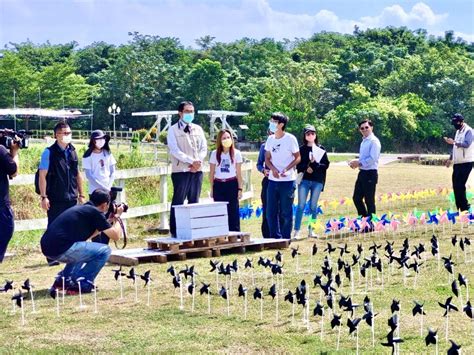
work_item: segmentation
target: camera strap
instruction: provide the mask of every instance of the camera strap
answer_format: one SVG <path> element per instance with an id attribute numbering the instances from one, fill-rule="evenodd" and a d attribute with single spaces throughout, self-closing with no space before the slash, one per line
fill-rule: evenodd
<path id="1" fill-rule="evenodd" d="M 115 245 L 117 249 L 125 249 L 125 248 L 127 245 L 127 235 L 125 226 L 121 218 L 119 217 L 115 217 L 118 223 L 119 223 L 123 233 L 123 244 L 121 248 L 118 247 L 117 242 L 118 241 L 114 241 Z"/>

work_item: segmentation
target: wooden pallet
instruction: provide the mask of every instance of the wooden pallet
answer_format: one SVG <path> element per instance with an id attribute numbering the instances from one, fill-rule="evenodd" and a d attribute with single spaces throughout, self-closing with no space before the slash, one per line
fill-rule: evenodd
<path id="1" fill-rule="evenodd" d="M 187 249 L 218 246 L 226 244 L 237 244 L 239 243 L 244 244 L 250 242 L 250 233 L 236 232 L 229 232 L 229 234 L 220 236 L 196 238 L 192 240 L 186 240 L 174 238 L 152 238 L 146 239 L 148 249 L 158 249 L 168 251 L 175 251 Z"/>
<path id="2" fill-rule="evenodd" d="M 110 263 L 130 266 L 137 265 L 140 263 L 151 262 L 164 263 L 177 260 L 186 260 L 187 258 L 206 257 L 218 257 L 225 253 L 244 253 L 247 251 L 262 251 L 268 249 L 281 249 L 288 248 L 290 241 L 285 239 L 255 239 L 244 242 L 217 244 L 209 246 L 198 247 L 194 246 L 192 248 L 172 250 L 148 249 L 138 248 L 134 249 L 114 250 L 109 259 Z"/>

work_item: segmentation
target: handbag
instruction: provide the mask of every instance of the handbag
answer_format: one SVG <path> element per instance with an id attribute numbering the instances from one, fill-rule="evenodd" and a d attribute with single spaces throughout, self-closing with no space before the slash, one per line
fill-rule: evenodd
<path id="1" fill-rule="evenodd" d="M 295 181 L 296 185 L 299 185 L 302 181 L 304 174 L 304 172 L 299 172 L 301 173 L 298 173 Z"/>

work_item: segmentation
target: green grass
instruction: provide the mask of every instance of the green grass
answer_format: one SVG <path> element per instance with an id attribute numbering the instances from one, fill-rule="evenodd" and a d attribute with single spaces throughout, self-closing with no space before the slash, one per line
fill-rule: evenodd
<path id="1" fill-rule="evenodd" d="M 249 318 L 243 320 L 243 302 L 234 294 L 231 299 L 231 317 L 226 316 L 226 304 L 220 297 L 212 296 L 212 314 L 207 315 L 207 298 L 196 295 L 195 313 L 191 313 L 191 299 L 186 293 L 183 311 L 179 310 L 179 293 L 172 288 L 170 276 L 165 272 L 169 265 L 159 264 L 138 265 L 139 274 L 150 268 L 154 281 L 150 308 L 146 306 L 146 292 L 140 292 L 140 303 L 134 304 L 134 290 L 129 280 L 124 280 L 126 300 L 120 301 L 118 285 L 113 278 L 112 266 L 106 266 L 97 279 L 99 290 L 99 315 L 92 312 L 92 295 L 85 295 L 84 300 L 88 307 L 85 311 L 78 311 L 78 297 L 67 297 L 59 319 L 55 314 L 55 302 L 45 294 L 60 267 L 47 267 L 39 249 L 40 232 L 15 233 L 9 248 L 17 255 L 0 265 L 0 279 L 13 279 L 17 286 L 29 276 L 34 285 L 40 314 L 31 315 L 29 300 L 26 305 L 27 323 L 24 328 L 20 326 L 19 314 L 11 315 L 10 294 L 0 294 L 0 326 L 4 342 L 0 343 L 0 352 L 108 352 L 173 352 L 200 353 L 204 352 L 251 353 L 258 352 L 275 353 L 335 353 L 337 331 L 331 331 L 326 317 L 324 340 L 320 339 L 319 319 L 312 317 L 310 333 L 301 323 L 301 309 L 297 308 L 295 325 L 291 325 L 291 306 L 280 299 L 280 321 L 275 323 L 275 305 L 269 296 L 265 296 L 263 322 L 260 318 L 260 303 L 249 297 Z M 447 274 L 442 268 L 438 270 L 436 261 L 427 254 L 427 262 L 423 266 L 415 289 L 413 271 L 404 286 L 400 270 L 394 269 L 393 276 L 385 263 L 385 289 L 381 290 L 381 281 L 373 274 L 373 287 L 368 293 L 378 314 L 376 318 L 376 347 L 372 348 L 369 327 L 362 323 L 360 327 L 360 348 L 363 353 L 389 353 L 389 349 L 380 345 L 389 329 L 386 323 L 392 298 L 400 299 L 402 305 L 401 336 L 405 341 L 401 346 L 401 353 L 433 352 L 434 348 L 426 348 L 419 334 L 419 319 L 411 316 L 412 300 L 425 302 L 424 326 L 439 329 L 440 352 L 446 352 L 448 345 L 444 340 L 444 319 L 437 301 L 444 301 L 451 293 L 447 280 Z M 451 170 L 441 167 L 395 164 L 381 167 L 378 192 L 406 191 L 449 186 Z M 295 288 L 302 278 L 312 285 L 312 280 L 322 261 L 326 239 L 317 241 L 319 252 L 314 259 L 312 271 L 310 255 L 312 241 L 297 242 L 301 253 L 299 261 L 301 271 L 296 274 L 296 260 L 292 259 L 289 250 L 283 251 L 285 275 L 284 288 Z M 428 248 L 432 230 L 421 227 L 414 234 L 407 230 L 395 235 L 375 235 L 332 241 L 338 245 L 348 241 L 350 251 L 354 251 L 357 243 L 362 243 L 367 251 L 372 242 L 381 243 L 386 239 L 396 241 L 396 251 L 400 248 L 403 239 L 408 237 L 412 246 L 420 242 Z M 334 166 L 329 169 L 326 188 L 320 199 L 329 201 L 351 196 L 357 173 L 345 167 Z M 437 207 L 449 208 L 447 196 L 433 196 L 425 199 L 393 203 L 378 202 L 378 212 L 390 211 L 401 213 L 414 209 L 425 210 Z M 450 315 L 450 337 L 462 345 L 464 354 L 474 350 L 472 325 L 464 314 L 455 312 Z M 449 238 L 454 233 L 461 234 L 460 227 L 456 224 L 454 231 L 447 229 L 443 236 L 441 227 L 434 232 L 441 238 L 441 255 L 453 254 L 457 263 L 455 271 L 464 273 L 470 280 L 474 280 L 474 272 L 470 263 L 464 263 L 464 255 L 455 251 L 451 246 Z M 145 246 L 143 238 L 151 236 L 147 229 L 158 226 L 158 216 L 129 220 L 130 247 Z M 138 203 L 152 199 L 159 194 L 153 181 L 131 182 L 127 189 L 128 200 Z M 199 281 L 210 282 L 215 293 L 215 275 L 209 273 L 209 259 L 197 259 L 172 263 L 178 269 L 191 264 L 196 266 Z M 275 250 L 218 258 L 227 264 L 236 258 L 242 267 L 246 257 L 257 260 L 259 256 L 274 258 Z M 328 206 L 322 218 L 355 214 L 352 205 L 333 207 Z M 272 280 L 268 270 L 255 268 L 256 284 L 267 292 Z M 348 336 L 345 327 L 341 334 L 341 352 L 355 353 L 355 339 Z M 260 219 L 242 220 L 242 230 L 251 232 L 254 237 L 259 237 Z M 365 284 L 356 277 L 355 301 L 361 303 L 365 295 Z M 15 195 L 15 207 L 26 205 L 31 210 L 36 200 L 20 200 L 20 195 Z M 251 289 L 251 273 L 241 270 L 240 280 Z M 260 173 L 256 172 L 252 176 L 255 193 L 259 194 Z M 311 288 L 311 313 L 315 299 L 319 299 L 319 290 Z M 474 236 L 473 230 L 464 228 L 462 235 Z M 347 281 L 341 292 L 347 295 L 349 291 Z M 240 276 L 234 276 L 234 293 Z"/>
<path id="2" fill-rule="evenodd" d="M 212 313 L 207 315 L 207 297 L 196 296 L 195 313 L 191 312 L 192 298 L 185 293 L 183 311 L 179 311 L 179 293 L 173 290 L 170 277 L 165 271 L 168 265 L 153 264 L 137 266 L 138 273 L 151 268 L 154 281 L 150 308 L 146 306 L 146 294 L 140 286 L 140 304 L 134 304 L 134 290 L 129 280 L 125 280 L 125 300 L 120 301 L 118 285 L 112 278 L 111 266 L 106 266 L 98 277 L 99 293 L 99 314 L 93 314 L 93 297 L 87 294 L 83 300 L 89 307 L 83 311 L 78 310 L 78 297 L 67 297 L 65 306 L 61 308 L 61 319 L 56 319 L 55 302 L 46 296 L 45 291 L 59 267 L 45 267 L 43 256 L 36 252 L 18 250 L 18 256 L 1 265 L 0 278 L 13 278 L 17 283 L 29 276 L 36 287 L 37 303 L 40 313 L 32 316 L 30 303 L 26 303 L 27 325 L 23 329 L 19 324 L 19 314 L 12 315 L 8 295 L 0 294 L 0 325 L 6 338 L 15 340 L 0 347 L 0 351 L 67 352 L 73 351 L 90 352 L 297 352 L 334 352 L 337 332 L 329 329 L 328 318 L 325 319 L 325 339 L 320 340 L 319 319 L 312 317 L 310 333 L 301 323 L 301 309 L 297 308 L 295 325 L 291 325 L 291 306 L 280 299 L 280 321 L 275 323 L 275 304 L 268 295 L 264 300 L 264 320 L 260 320 L 259 302 L 249 298 L 249 318 L 243 320 L 243 300 L 234 294 L 231 299 L 231 316 L 227 317 L 226 303 L 219 297 L 211 296 Z M 373 273 L 373 288 L 368 291 L 376 312 L 376 347 L 372 349 L 369 329 L 364 323 L 360 327 L 360 347 L 367 353 L 389 353 L 379 344 L 387 332 L 386 320 L 390 315 L 388 309 L 393 298 L 400 299 L 402 307 L 401 334 L 405 341 L 400 348 L 403 353 L 427 351 L 419 334 L 419 319 L 411 316 L 412 300 L 425 301 L 425 326 L 439 329 L 441 353 L 448 348 L 444 340 L 444 319 L 437 301 L 443 301 L 451 294 L 445 270 L 438 271 L 436 260 L 427 255 L 428 260 L 423 267 L 415 289 L 412 271 L 404 287 L 400 270 L 395 268 L 392 275 L 385 264 L 385 289 L 381 291 L 381 282 Z M 302 254 L 299 261 L 301 271 L 296 274 L 296 261 L 290 257 L 290 251 L 284 251 L 285 276 L 284 286 L 294 288 L 302 278 L 310 283 L 322 260 L 325 240 L 317 241 L 320 251 L 313 261 L 314 271 L 310 272 L 310 250 L 312 243 L 307 241 L 297 243 Z M 472 325 L 464 314 L 455 312 L 450 315 L 450 337 L 463 345 L 464 354 L 474 349 L 471 333 Z M 191 264 L 196 266 L 199 281 L 209 282 L 214 290 L 215 275 L 210 273 L 207 258 L 172 263 L 178 269 Z M 420 230 L 414 236 L 408 232 L 387 238 L 396 241 L 396 249 L 400 248 L 403 238 L 409 237 L 411 245 L 426 241 L 430 235 Z M 343 241 L 348 242 L 350 250 L 354 251 L 356 242 L 361 242 L 366 250 L 373 242 L 382 243 L 383 237 L 375 235 Z M 256 284 L 267 292 L 271 282 L 270 274 L 259 267 L 255 270 Z M 462 252 L 457 259 L 457 272 L 463 272 L 471 281 L 474 275 L 470 264 L 464 264 Z M 341 350 L 355 352 L 355 339 L 348 337 L 344 328 L 341 338 Z M 355 276 L 356 286 L 355 302 L 361 302 L 365 294 L 364 283 Z M 449 242 L 450 231 L 442 239 L 441 248 L 443 256 L 452 251 Z M 249 271 L 240 271 L 240 281 L 251 288 L 251 275 Z M 258 256 L 273 257 L 275 250 L 246 255 L 255 261 Z M 226 264 L 237 258 L 242 267 L 245 255 L 220 257 Z M 319 298 L 319 290 L 311 288 L 312 310 L 314 300 Z M 346 282 L 341 292 L 347 295 L 351 291 Z M 239 277 L 234 275 L 234 293 L 237 288 Z M 344 242 L 335 239 L 335 245 Z M 362 316 L 359 309 L 355 315 Z"/>

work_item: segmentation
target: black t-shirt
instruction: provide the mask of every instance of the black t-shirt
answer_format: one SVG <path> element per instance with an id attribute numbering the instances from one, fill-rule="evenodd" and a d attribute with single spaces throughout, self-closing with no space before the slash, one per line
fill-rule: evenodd
<path id="1" fill-rule="evenodd" d="M 2 207 L 10 205 L 9 192 L 9 176 L 15 174 L 17 171 L 17 166 L 15 162 L 9 153 L 9 151 L 2 145 L 0 145 L 0 207 Z"/>
<path id="2" fill-rule="evenodd" d="M 102 231 L 111 228 L 111 224 L 106 219 L 104 214 L 91 204 L 87 203 L 88 204 L 75 206 L 70 208 L 65 211 L 53 221 L 44 234 L 41 240 L 41 248 L 44 255 L 51 257 L 55 257 L 60 255 L 67 251 L 75 242 L 86 241 L 95 230 Z"/>
<path id="3" fill-rule="evenodd" d="M 319 182 L 325 185 L 326 177 L 326 171 L 330 164 L 327 153 L 324 154 L 319 163 L 315 162 L 310 162 L 310 153 L 313 148 L 303 144 L 300 148 L 300 156 L 301 158 L 300 163 L 297 164 L 297 169 L 298 173 L 304 172 L 303 179 L 304 180 L 314 181 Z M 312 168 L 313 172 L 311 174 L 306 171 L 308 166 Z M 321 149 L 325 150 L 324 146 L 318 145 Z"/>

